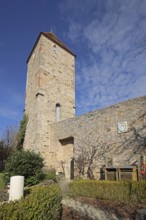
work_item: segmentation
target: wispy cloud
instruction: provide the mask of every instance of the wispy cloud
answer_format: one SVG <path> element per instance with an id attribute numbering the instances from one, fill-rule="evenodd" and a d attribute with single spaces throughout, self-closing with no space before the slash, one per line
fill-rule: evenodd
<path id="1" fill-rule="evenodd" d="M 14 108 L 10 107 L 12 106 L 6 105 L 8 106 L 0 106 L 0 117 L 6 117 L 7 118 L 16 120 L 20 115 L 19 109 L 18 111 Z"/>
<path id="2" fill-rule="evenodd" d="M 71 18 L 67 21 L 68 27 L 68 31 L 67 36 L 80 47 L 79 52 L 82 50 L 79 66 L 77 63 L 76 81 L 77 85 L 77 111 L 79 114 L 85 112 L 98 108 L 104 107 L 127 99 L 139 96 L 146 95 L 146 52 L 139 53 L 145 47 L 146 33 L 146 1 L 138 0 L 134 0 L 130 1 L 126 0 L 120 1 L 121 0 L 116 1 L 112 0 L 108 1 L 103 0 L 93 1 L 95 0 L 89 1 L 68 1 L 64 0 L 62 6 L 62 13 L 69 13 Z"/>
<path id="3" fill-rule="evenodd" d="M 20 120 L 22 119 L 23 114 L 18 107 L 7 104 L 1 104 L 0 102 L 0 137 L 1 139 L 5 130 L 8 126 L 15 126 L 13 127 L 18 128 L 20 124 Z"/>
<path id="4" fill-rule="evenodd" d="M 18 120 L 18 122 L 21 118 L 23 113 L 24 107 L 24 95 L 13 89 L 5 88 L 5 90 L 1 93 L 0 106 L 0 118 L 5 118 L 10 119 L 15 121 Z"/>
<path id="5" fill-rule="evenodd" d="M 23 106 L 24 104 L 24 93 L 22 93 L 22 91 L 11 90 L 7 90 L 7 93 L 13 103 L 18 106 Z"/>

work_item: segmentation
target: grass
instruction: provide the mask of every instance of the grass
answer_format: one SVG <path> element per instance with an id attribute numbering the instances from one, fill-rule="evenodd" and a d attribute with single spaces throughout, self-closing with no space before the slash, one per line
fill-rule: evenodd
<path id="1" fill-rule="evenodd" d="M 5 188 L 5 184 L 3 180 L 3 173 L 0 173 L 0 189 L 4 189 Z"/>

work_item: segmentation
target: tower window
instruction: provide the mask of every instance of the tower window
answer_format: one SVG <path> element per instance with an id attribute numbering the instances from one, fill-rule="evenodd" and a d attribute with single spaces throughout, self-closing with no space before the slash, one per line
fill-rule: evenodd
<path id="1" fill-rule="evenodd" d="M 57 48 L 55 44 L 53 47 L 54 52 L 56 52 Z"/>
<path id="2" fill-rule="evenodd" d="M 61 117 L 61 107 L 59 103 L 57 103 L 56 106 L 56 113 L 55 111 L 56 117 L 56 121 L 60 121 Z"/>

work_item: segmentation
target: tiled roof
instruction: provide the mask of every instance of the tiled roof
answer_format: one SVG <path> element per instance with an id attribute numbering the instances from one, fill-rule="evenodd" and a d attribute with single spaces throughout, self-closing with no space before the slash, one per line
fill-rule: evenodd
<path id="1" fill-rule="evenodd" d="M 40 33 L 33 47 L 29 56 L 27 60 L 27 64 L 31 56 L 31 54 L 32 54 L 34 49 L 35 49 L 36 46 L 38 41 L 39 41 L 40 36 L 42 35 L 46 37 L 50 40 L 54 42 L 54 43 L 58 45 L 71 54 L 76 57 L 76 56 L 63 42 L 58 39 L 56 35 L 51 32 L 40 32 Z"/>
<path id="2" fill-rule="evenodd" d="M 58 39 L 56 35 L 51 32 L 43 32 L 44 35 L 55 43 L 57 44 L 69 52 L 73 55 L 75 56 L 75 55 L 63 42 Z"/>

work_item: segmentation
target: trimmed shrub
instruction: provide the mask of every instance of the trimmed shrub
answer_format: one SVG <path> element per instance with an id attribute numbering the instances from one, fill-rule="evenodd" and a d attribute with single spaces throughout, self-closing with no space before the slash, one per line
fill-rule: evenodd
<path id="1" fill-rule="evenodd" d="M 18 151 L 12 155 L 11 155 L 6 162 L 4 173 L 4 177 L 5 183 L 8 183 L 10 181 L 10 177 L 13 176 L 17 175 L 21 175 L 25 177 L 25 186 L 29 186 L 34 185 L 38 183 L 42 180 L 44 176 L 42 171 L 43 165 L 44 167 L 43 159 L 40 155 L 32 151 Z"/>
<path id="2" fill-rule="evenodd" d="M 61 207 L 61 193 L 59 188 L 57 184 L 47 187 L 34 187 L 31 190 L 30 194 L 28 195 L 24 198 L 18 201 L 11 202 L 9 203 L 5 203 L 0 205 L 0 219 L 7 220 L 14 220 L 18 219 L 21 220 L 37 220 L 41 219 L 42 220 L 58 220 L 60 219 Z"/>
<path id="3" fill-rule="evenodd" d="M 146 204 L 146 181 L 137 182 L 123 181 L 106 181 L 88 180 L 77 180 L 79 181 L 74 181 L 69 184 L 69 192 L 70 196 L 74 197 L 81 196 L 105 200 L 112 200 L 125 203 L 130 203 L 128 202 L 135 203 L 141 203 Z"/>
<path id="4" fill-rule="evenodd" d="M 138 182 L 133 182 L 131 186 L 131 202 L 133 203 L 137 203 L 146 204 L 146 181 L 142 181 Z"/>

